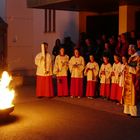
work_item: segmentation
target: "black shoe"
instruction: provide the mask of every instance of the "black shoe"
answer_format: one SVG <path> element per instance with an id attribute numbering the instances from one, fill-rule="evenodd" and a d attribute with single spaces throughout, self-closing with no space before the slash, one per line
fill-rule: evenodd
<path id="1" fill-rule="evenodd" d="M 131 118 L 139 118 L 139 116 L 131 116 Z"/>
<path id="2" fill-rule="evenodd" d="M 45 96 L 38 96 L 37 98 L 41 99 L 42 98 Z"/>

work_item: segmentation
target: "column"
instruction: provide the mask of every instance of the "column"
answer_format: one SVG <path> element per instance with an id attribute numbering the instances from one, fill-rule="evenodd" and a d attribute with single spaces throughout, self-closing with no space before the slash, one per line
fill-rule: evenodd
<path id="1" fill-rule="evenodd" d="M 129 32 L 133 30 L 135 30 L 135 14 L 139 9 L 139 7 L 138 6 L 130 5 L 120 5 L 119 8 L 119 34 L 126 33 L 124 32 Z"/>

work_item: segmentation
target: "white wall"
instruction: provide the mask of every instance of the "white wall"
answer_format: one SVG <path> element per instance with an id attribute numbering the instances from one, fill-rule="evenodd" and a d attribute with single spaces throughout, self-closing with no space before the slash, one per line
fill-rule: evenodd
<path id="1" fill-rule="evenodd" d="M 40 44 L 45 41 L 48 42 L 49 46 L 49 51 L 51 54 L 56 39 L 59 38 L 63 41 L 64 36 L 71 36 L 72 40 L 76 43 L 78 41 L 79 27 L 79 13 L 77 12 L 60 11 L 56 11 L 56 32 L 54 33 L 44 33 L 44 10 L 40 9 L 28 9 L 26 6 L 26 0 L 7 0 L 6 18 L 8 25 L 8 59 L 7 57 L 8 62 L 9 70 L 22 70 L 26 69 L 26 70 L 35 72 L 36 68 L 35 64 L 34 63 L 34 58 L 36 55 L 40 50 Z"/>
<path id="2" fill-rule="evenodd" d="M 56 32 L 60 33 L 59 34 L 59 35 L 62 39 L 67 36 L 70 36 L 75 43 L 78 41 L 79 31 L 79 12 L 65 11 L 57 11 L 56 16 L 56 23 L 57 21 Z"/>
<path id="3" fill-rule="evenodd" d="M 25 69 L 29 69 L 29 70 L 33 68 L 33 58 L 32 54 L 33 50 L 33 26 L 32 28 L 33 22 L 33 13 L 31 9 L 27 9 L 26 6 L 26 0 L 7 0 L 6 11 L 6 17 L 8 25 L 8 55 L 7 53 L 8 58 L 7 58 L 9 70 Z"/>
<path id="4" fill-rule="evenodd" d="M 48 42 L 49 46 L 49 51 L 51 54 L 54 44 L 55 44 L 55 40 L 58 38 L 63 42 L 64 37 L 69 36 L 72 38 L 72 42 L 73 40 L 76 44 L 78 42 L 79 30 L 79 12 L 60 11 L 56 11 L 56 32 L 54 33 L 44 33 L 44 10 L 35 9 L 34 12 L 34 23 L 33 21 L 34 27 L 34 54 L 36 54 L 40 49 L 40 43 L 45 41 Z"/>
<path id="5" fill-rule="evenodd" d="M 6 15 L 5 10 L 5 4 L 6 0 L 0 0 L 0 17 L 5 20 L 5 13 Z"/>

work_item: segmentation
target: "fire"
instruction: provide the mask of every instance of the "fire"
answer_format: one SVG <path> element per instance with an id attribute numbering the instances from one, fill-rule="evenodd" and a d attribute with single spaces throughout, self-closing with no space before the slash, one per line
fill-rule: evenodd
<path id="1" fill-rule="evenodd" d="M 11 75 L 10 77 L 8 73 L 9 72 L 4 71 L 2 74 L 2 76 L 0 80 L 0 110 L 3 110 L 12 106 L 13 106 L 12 104 L 13 98 L 14 100 L 14 95 L 15 91 L 14 90 L 9 88 L 9 85 L 12 79 Z"/>

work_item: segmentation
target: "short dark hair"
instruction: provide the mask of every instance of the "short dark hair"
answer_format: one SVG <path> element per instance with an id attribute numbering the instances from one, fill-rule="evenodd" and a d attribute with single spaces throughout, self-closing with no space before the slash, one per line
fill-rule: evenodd
<path id="1" fill-rule="evenodd" d="M 44 45 L 48 46 L 48 43 L 47 42 L 43 42 Z"/>

